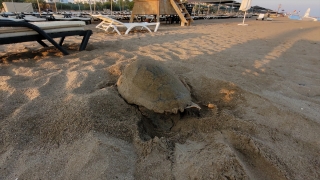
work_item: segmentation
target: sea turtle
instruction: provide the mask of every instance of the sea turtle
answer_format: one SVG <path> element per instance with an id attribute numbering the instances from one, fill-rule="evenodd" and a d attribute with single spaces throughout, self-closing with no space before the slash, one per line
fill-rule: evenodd
<path id="1" fill-rule="evenodd" d="M 136 60 L 130 64 L 124 69 L 123 74 L 119 78 L 117 82 L 117 87 L 120 94 L 128 103 L 137 105 L 142 106 L 157 113 L 173 113 L 177 115 L 178 111 L 183 112 L 187 108 L 195 108 L 200 110 L 199 106 L 191 101 L 191 94 L 185 86 L 173 72 L 172 72 L 162 64 L 159 62 L 151 60 Z"/>

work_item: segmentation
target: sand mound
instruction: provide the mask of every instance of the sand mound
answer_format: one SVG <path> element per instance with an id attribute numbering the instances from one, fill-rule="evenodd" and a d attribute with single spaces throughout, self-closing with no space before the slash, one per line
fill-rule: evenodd
<path id="1" fill-rule="evenodd" d="M 20 172 L 19 176 L 27 179 L 40 178 L 68 178 L 73 179 L 102 178 L 130 178 L 147 179 L 151 177 L 156 178 L 169 178 L 186 179 L 190 178 L 213 179 L 227 178 L 242 179 L 270 179 L 295 179 L 296 173 L 287 165 L 299 162 L 302 165 L 291 166 L 298 169 L 302 168 L 313 159 L 292 159 L 292 155 L 287 153 L 289 143 L 291 148 L 298 155 L 311 158 L 317 155 L 317 148 L 308 145 L 308 150 L 304 149 L 305 142 L 292 134 L 288 126 L 284 132 L 275 127 L 269 127 L 264 124 L 272 124 L 281 117 L 286 117 L 289 124 L 293 120 L 308 129 L 316 129 L 320 127 L 306 122 L 303 117 L 280 110 L 265 99 L 245 91 L 231 83 L 203 77 L 194 79 L 190 78 L 188 83 L 192 88 L 192 93 L 194 97 L 203 108 L 199 117 L 184 114 L 172 116 L 159 114 L 157 120 L 166 125 L 170 122 L 170 128 L 165 129 L 163 125 L 155 126 L 152 120 L 140 112 L 138 107 L 128 105 L 119 95 L 115 87 L 106 87 L 88 95 L 67 97 L 67 103 L 65 97 L 58 100 L 51 99 L 40 111 L 30 113 L 34 107 L 31 103 L 24 108 L 19 108 L 19 112 L 4 122 L 1 130 L 3 139 L 2 148 L 9 149 L 0 157 L 5 160 L 3 166 L 8 167 L 2 172 L 3 177 L 17 177 L 13 172 Z M 210 109 L 205 106 L 208 102 L 216 104 L 216 108 Z M 34 100 L 32 103 L 44 104 L 48 99 L 43 101 Z M 309 142 L 315 135 L 305 135 Z M 46 116 L 52 109 L 56 109 L 51 116 Z M 261 107 L 251 107 L 250 104 L 259 104 Z M 252 117 L 252 113 L 259 116 Z"/>

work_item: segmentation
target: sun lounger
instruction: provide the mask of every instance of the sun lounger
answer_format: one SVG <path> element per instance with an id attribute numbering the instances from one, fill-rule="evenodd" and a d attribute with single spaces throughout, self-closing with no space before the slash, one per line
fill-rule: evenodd
<path id="1" fill-rule="evenodd" d="M 67 16 L 65 15 L 53 15 L 54 19 L 54 20 L 61 21 L 83 21 L 87 24 L 91 24 L 91 18 L 77 17 L 75 17 L 71 16 L 71 14 Z"/>
<path id="2" fill-rule="evenodd" d="M 32 23 L 24 22 L 4 21 L 0 21 L 0 45 L 32 41 L 36 41 L 44 47 L 49 46 L 41 40 L 47 40 L 58 49 L 65 55 L 70 54 L 64 49 L 62 47 L 63 42 L 66 36 L 83 36 L 81 44 L 79 48 L 80 52 L 86 48 L 89 39 L 92 33 L 92 30 L 84 30 L 85 23 L 81 21 L 57 22 L 36 22 Z M 59 44 L 52 39 L 54 38 L 61 38 Z"/>
<path id="3" fill-rule="evenodd" d="M 264 20 L 265 16 L 265 14 L 259 14 L 259 16 L 255 19 L 258 20 Z"/>
<path id="4" fill-rule="evenodd" d="M 22 19 L 19 19 L 7 17 L 4 17 L 0 16 L 0 22 L 3 21 L 12 21 L 19 22 L 23 22 L 26 20 Z"/>
<path id="5" fill-rule="evenodd" d="M 258 20 L 264 20 L 271 21 L 274 19 L 269 17 L 265 14 L 259 14 L 259 16 L 255 19 Z"/>
<path id="6" fill-rule="evenodd" d="M 155 26 L 154 32 L 157 32 L 158 28 L 159 28 L 160 22 L 150 23 L 146 22 L 132 23 L 124 23 L 104 15 L 91 15 L 98 18 L 103 21 L 95 27 L 101 29 L 108 32 L 109 28 L 112 28 L 114 32 L 115 31 L 120 35 L 121 35 L 120 31 L 117 29 L 120 27 L 125 27 L 126 29 L 125 33 L 123 34 L 127 35 L 132 29 L 137 27 L 141 27 L 141 29 L 145 28 L 146 29 L 150 32 L 153 32 L 147 27 L 150 26 Z"/>
<path id="7" fill-rule="evenodd" d="M 31 15 L 27 15 L 23 17 L 24 20 L 28 22 L 40 22 L 47 21 L 47 19 L 45 18 L 39 18 Z"/>

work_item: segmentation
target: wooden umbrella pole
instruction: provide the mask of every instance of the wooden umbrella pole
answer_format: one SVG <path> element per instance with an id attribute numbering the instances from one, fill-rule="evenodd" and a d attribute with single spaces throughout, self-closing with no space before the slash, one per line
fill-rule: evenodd
<path id="1" fill-rule="evenodd" d="M 96 14 L 96 1 L 94 1 L 94 14 Z"/>
<path id="2" fill-rule="evenodd" d="M 244 16 L 243 20 L 243 24 L 244 24 L 246 16 L 247 11 L 246 10 Z"/>
<path id="3" fill-rule="evenodd" d="M 91 14 L 92 14 L 91 1 L 92 0 L 89 0 L 90 13 Z"/>
<path id="4" fill-rule="evenodd" d="M 55 2 L 56 14 L 58 11 L 57 10 L 56 1 L 57 0 L 53 1 Z"/>
<path id="5" fill-rule="evenodd" d="M 41 15 L 41 11 L 39 3 L 39 1 L 37 0 L 38 8 L 40 16 Z"/>

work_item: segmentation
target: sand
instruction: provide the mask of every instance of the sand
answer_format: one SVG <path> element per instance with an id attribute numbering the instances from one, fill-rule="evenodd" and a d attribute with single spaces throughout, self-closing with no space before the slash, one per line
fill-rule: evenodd
<path id="1" fill-rule="evenodd" d="M 72 54 L 64 56 L 53 47 L 43 48 L 34 42 L 6 45 L 0 47 L 0 179 L 175 179 L 179 180 L 196 179 L 320 179 L 320 171 L 320 22 L 291 21 L 286 18 L 275 18 L 274 21 L 256 21 L 250 18 L 246 21 L 249 26 L 238 26 L 242 19 L 210 20 L 197 20 L 189 27 L 181 27 L 177 24 L 162 23 L 157 33 L 134 32 L 125 37 L 95 29 L 96 22 L 85 27 L 94 31 L 86 51 L 76 51 L 81 40 L 75 37 L 66 38 L 64 47 Z M 127 103 L 119 94 L 115 85 L 125 66 L 137 59 L 155 60 L 160 61 L 182 79 L 191 91 L 193 101 L 201 106 L 200 116 L 193 114 L 184 114 L 173 116 L 157 115 L 159 122 L 166 122 L 168 129 L 155 127 L 138 106 Z"/>

